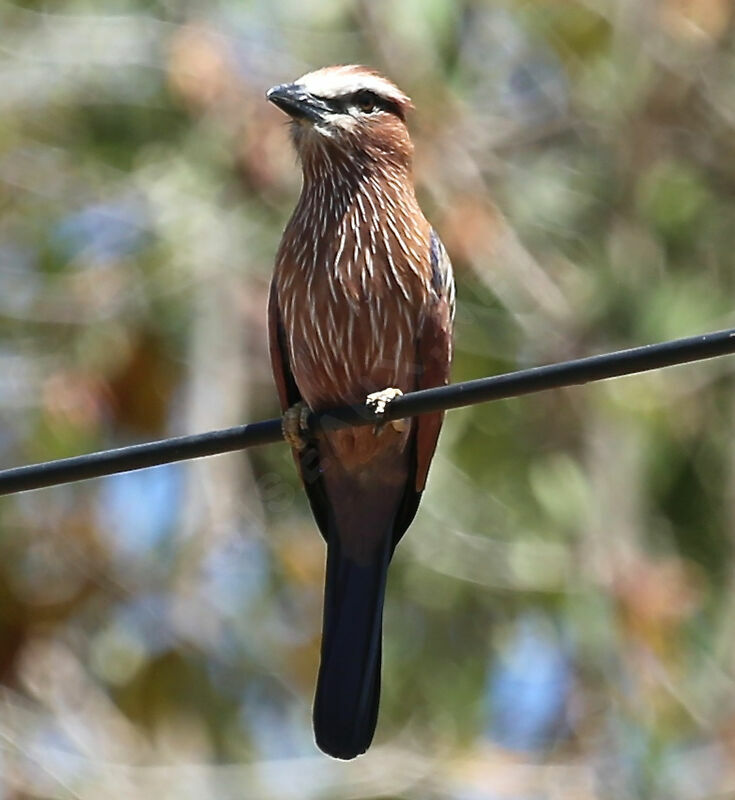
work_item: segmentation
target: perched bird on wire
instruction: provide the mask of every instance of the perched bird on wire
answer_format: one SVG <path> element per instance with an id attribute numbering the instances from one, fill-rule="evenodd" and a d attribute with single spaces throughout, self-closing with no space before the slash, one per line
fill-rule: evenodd
<path id="1" fill-rule="evenodd" d="M 291 117 L 291 135 L 303 169 L 303 188 L 278 250 L 269 301 L 269 331 L 272 366 L 284 417 L 284 435 L 292 446 L 314 516 L 327 545 L 327 557 L 321 656 L 313 713 L 316 743 L 324 752 L 341 759 L 352 759 L 369 748 L 377 721 L 380 687 L 383 607 L 388 566 L 394 550 L 416 513 L 443 419 L 440 412 L 409 419 L 310 435 L 306 429 L 307 412 L 367 401 L 379 421 L 388 404 L 403 392 L 447 384 L 451 360 L 454 289 L 451 265 L 443 245 L 417 205 L 412 178 L 412 145 L 405 122 L 412 101 L 392 83 L 370 68 L 352 65 L 327 67 L 268 90 L 267 98 Z"/>

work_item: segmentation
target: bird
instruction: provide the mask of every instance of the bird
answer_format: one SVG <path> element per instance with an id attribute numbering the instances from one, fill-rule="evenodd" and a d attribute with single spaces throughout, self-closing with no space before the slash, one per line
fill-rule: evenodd
<path id="1" fill-rule="evenodd" d="M 269 346 L 272 368 L 282 410 L 284 436 L 290 444 L 316 523 L 327 545 L 321 652 L 313 709 L 315 743 L 325 754 L 348 761 L 368 750 L 377 724 L 380 692 L 383 612 L 388 567 L 395 548 L 416 514 L 443 420 L 441 411 L 392 422 L 380 421 L 392 401 L 402 393 L 447 384 L 452 360 L 455 289 L 451 263 L 442 242 L 418 206 L 412 175 L 413 146 L 407 127 L 407 115 L 414 107 L 409 97 L 378 71 L 358 64 L 323 67 L 267 91 L 266 98 L 289 116 L 291 138 L 302 169 L 302 190 L 277 250 L 268 303 Z M 374 410 L 377 425 L 309 433 L 308 413 L 365 402 Z"/>

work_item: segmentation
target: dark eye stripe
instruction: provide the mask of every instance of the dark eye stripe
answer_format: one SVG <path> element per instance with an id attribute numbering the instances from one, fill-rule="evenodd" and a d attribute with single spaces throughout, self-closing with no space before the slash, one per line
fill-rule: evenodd
<path id="1" fill-rule="evenodd" d="M 322 100 L 330 106 L 336 113 L 346 113 L 350 107 L 354 106 L 358 107 L 368 101 L 373 104 L 373 110 L 381 110 L 393 114 L 401 119 L 405 121 L 405 116 L 400 105 L 369 90 L 359 90 L 355 92 L 337 97 L 326 97 L 314 95 L 317 99 Z"/>

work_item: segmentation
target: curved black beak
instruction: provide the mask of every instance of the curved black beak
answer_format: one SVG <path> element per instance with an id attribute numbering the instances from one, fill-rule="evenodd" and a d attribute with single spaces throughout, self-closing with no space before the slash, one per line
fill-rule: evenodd
<path id="1" fill-rule="evenodd" d="M 326 101 L 307 92 L 301 84 L 282 84 L 271 88 L 266 94 L 267 99 L 294 119 L 308 121 L 314 123 L 325 120 L 326 115 L 333 112 Z"/>

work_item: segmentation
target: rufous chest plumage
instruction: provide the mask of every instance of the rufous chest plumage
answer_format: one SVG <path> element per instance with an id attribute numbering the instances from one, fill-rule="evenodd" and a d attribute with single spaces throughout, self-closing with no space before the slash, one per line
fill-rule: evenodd
<path id="1" fill-rule="evenodd" d="M 409 391 L 416 385 L 416 336 L 431 297 L 430 228 L 418 207 L 412 190 L 384 174 L 367 174 L 349 184 L 339 182 L 339 174 L 330 173 L 305 188 L 285 232 L 276 261 L 275 284 L 290 364 L 298 389 L 309 406 L 316 409 L 364 400 L 367 393 L 389 386 Z"/>

